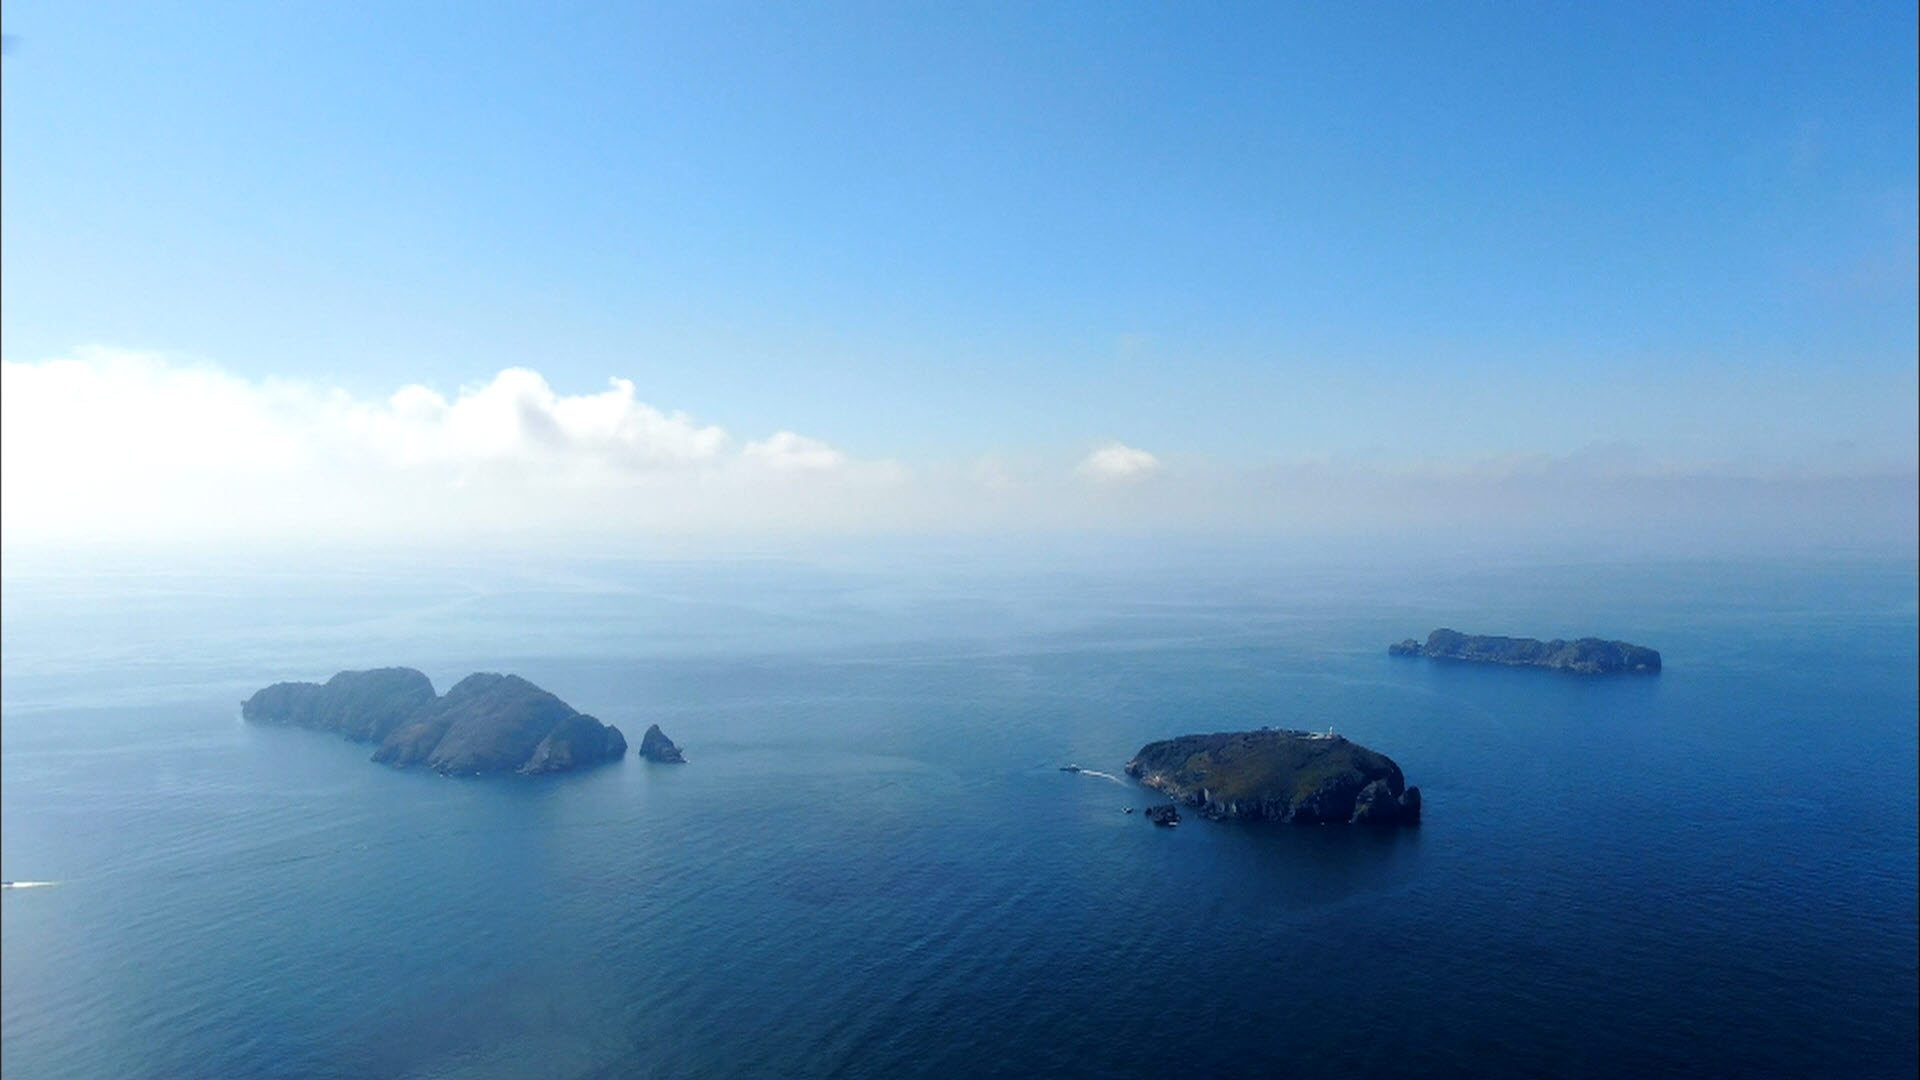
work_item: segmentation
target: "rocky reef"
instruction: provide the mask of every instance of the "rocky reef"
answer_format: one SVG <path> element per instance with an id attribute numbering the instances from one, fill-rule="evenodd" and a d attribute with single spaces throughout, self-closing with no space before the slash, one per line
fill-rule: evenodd
<path id="1" fill-rule="evenodd" d="M 339 673 L 324 684 L 289 682 L 266 687 L 242 703 L 242 717 L 249 722 L 302 727 L 335 732 L 355 741 L 378 743 L 372 760 L 400 767 L 421 764 L 447 775 L 513 772 L 532 774 L 568 771 L 622 758 L 628 747 L 620 730 L 574 710 L 556 696 L 515 675 L 473 674 L 460 681 L 443 696 L 436 696 L 425 674 L 405 667 Z"/>
<path id="2" fill-rule="evenodd" d="M 1143 784 L 1194 807 L 1207 818 L 1262 820 L 1297 823 L 1416 824 L 1420 818 L 1419 788 L 1406 786 L 1399 766 L 1386 756 L 1336 735 L 1263 728 L 1256 731 L 1190 735 L 1146 744 L 1124 768 Z"/>
<path id="3" fill-rule="evenodd" d="M 680 749 L 665 735 L 657 724 L 651 724 L 643 735 L 638 751 L 640 757 L 659 763 L 685 763 L 685 759 Z"/>
<path id="4" fill-rule="evenodd" d="M 1620 641 L 1585 638 L 1572 641 L 1468 635 L 1444 628 L 1434 630 L 1423 645 L 1411 638 L 1389 647 L 1391 656 L 1424 656 L 1433 658 L 1546 668 L 1582 674 L 1602 674 L 1628 672 L 1653 673 L 1661 670 L 1661 656 L 1656 650 Z"/>

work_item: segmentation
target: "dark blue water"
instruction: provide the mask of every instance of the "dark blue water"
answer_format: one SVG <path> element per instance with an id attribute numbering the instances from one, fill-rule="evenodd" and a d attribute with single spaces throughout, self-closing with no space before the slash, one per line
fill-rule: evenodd
<path id="1" fill-rule="evenodd" d="M 601 563 L 546 567 L 8 578 L 4 590 L 0 828 L 4 877 L 59 882 L 5 895 L 0 1070 L 12 1077 L 1194 1075 L 1911 1076 L 1916 1064 L 1916 583 L 1912 563 L 1314 570 L 1221 563 L 1077 571 L 791 565 Z M 687 750 L 685 768 L 626 763 L 571 778 L 453 781 L 371 765 L 364 748 L 313 733 L 244 727 L 235 703 L 259 684 L 388 662 L 419 665 L 443 688 L 471 670 L 515 670 L 635 736 L 656 721 Z M 1168 832 L 1120 811 L 1149 799 L 1126 783 L 1057 771 L 1068 760 L 1114 773 L 1141 743 L 1171 734 L 1261 725 L 1328 727 L 1393 756 L 1426 796 L 1426 824 L 1406 831 L 1187 824 Z M 1385 644 L 1444 624 L 1475 631 L 1625 637 L 1663 650 L 1663 675 L 1606 680 L 1388 658 Z"/>

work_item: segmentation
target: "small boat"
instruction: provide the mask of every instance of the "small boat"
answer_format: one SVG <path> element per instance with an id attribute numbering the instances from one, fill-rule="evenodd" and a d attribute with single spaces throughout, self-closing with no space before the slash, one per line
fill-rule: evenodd
<path id="1" fill-rule="evenodd" d="M 1059 767 L 1059 771 L 1071 773 L 1078 773 L 1083 771 L 1082 767 L 1076 764 L 1068 764 Z"/>

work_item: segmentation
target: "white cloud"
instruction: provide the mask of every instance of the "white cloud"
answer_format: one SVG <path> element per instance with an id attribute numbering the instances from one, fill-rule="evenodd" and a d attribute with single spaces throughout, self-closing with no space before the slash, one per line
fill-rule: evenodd
<path id="1" fill-rule="evenodd" d="M 558 396 L 539 373 L 523 368 L 503 370 L 485 386 L 465 389 L 452 402 L 425 386 L 405 386 L 380 405 L 341 401 L 332 410 L 342 436 L 394 465 L 417 465 L 439 463 L 473 465 L 491 462 L 530 462 L 567 467 L 596 466 L 622 472 L 665 469 L 718 461 L 729 439 L 720 427 L 699 425 L 684 413 L 666 414 L 636 399 L 633 382 L 615 377 L 599 395 Z"/>
<path id="2" fill-rule="evenodd" d="M 1096 449 L 1081 461 L 1077 471 L 1083 475 L 1105 481 L 1127 480 L 1146 476 L 1156 472 L 1162 467 L 1159 459 L 1150 452 L 1115 442 Z"/>
<path id="3" fill-rule="evenodd" d="M 37 457 L 40 464 L 103 472 L 225 465 L 248 469 L 279 467 L 301 455 L 294 434 L 276 416 L 288 395 L 284 386 L 255 386 L 211 368 L 176 366 L 150 355 L 87 348 L 70 357 L 35 365 L 6 363 L 0 395 L 9 464 L 22 465 Z"/>
<path id="4" fill-rule="evenodd" d="M 787 431 L 779 431 L 765 440 L 749 443 L 743 448 L 742 455 L 744 459 L 781 472 L 801 470 L 827 470 L 837 468 L 846 463 L 845 455 L 824 442 Z"/>

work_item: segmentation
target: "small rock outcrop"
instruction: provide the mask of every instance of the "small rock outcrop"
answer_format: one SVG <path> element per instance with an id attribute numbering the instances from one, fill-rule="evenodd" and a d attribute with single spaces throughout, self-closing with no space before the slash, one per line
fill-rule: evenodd
<path id="1" fill-rule="evenodd" d="M 638 751 L 640 757 L 660 763 L 685 763 L 685 759 L 680 749 L 665 735 L 657 724 L 651 724 L 643 735 Z"/>
<path id="2" fill-rule="evenodd" d="M 1411 638 L 1389 646 L 1390 655 L 1540 667 L 1582 674 L 1657 673 L 1662 669 L 1659 651 L 1625 642 L 1588 638 L 1569 641 L 1464 634 L 1444 628 L 1434 630 L 1423 644 Z"/>
<path id="3" fill-rule="evenodd" d="M 1399 766 L 1386 756 L 1336 735 L 1263 728 L 1256 731 L 1183 736 L 1146 745 L 1125 767 L 1127 774 L 1214 819 L 1266 820 L 1301 824 L 1340 823 L 1397 825 L 1418 823 L 1421 803 L 1418 788 L 1406 786 Z"/>
<path id="4" fill-rule="evenodd" d="M 1418 821 L 1421 799 L 1418 787 L 1409 787 L 1396 792 L 1387 777 L 1369 782 L 1355 798 L 1354 811 L 1349 821 L 1356 824 L 1390 824 Z"/>
<path id="5" fill-rule="evenodd" d="M 1146 817 L 1153 825 L 1170 827 L 1178 824 L 1180 817 L 1177 807 L 1173 804 L 1162 804 L 1148 807 L 1145 812 Z"/>
<path id="6" fill-rule="evenodd" d="M 447 775 L 474 775 L 499 772 L 548 773 L 577 769 L 624 757 L 628 745 L 618 729 L 580 713 L 550 693 L 515 675 L 476 674 L 463 679 L 443 696 L 436 696 L 426 675 L 412 669 L 390 668 L 337 674 L 325 684 L 279 683 L 259 691 L 242 704 L 242 717 L 251 722 L 305 727 L 336 732 L 355 741 L 378 743 L 372 760 L 400 767 L 421 764 Z"/>

